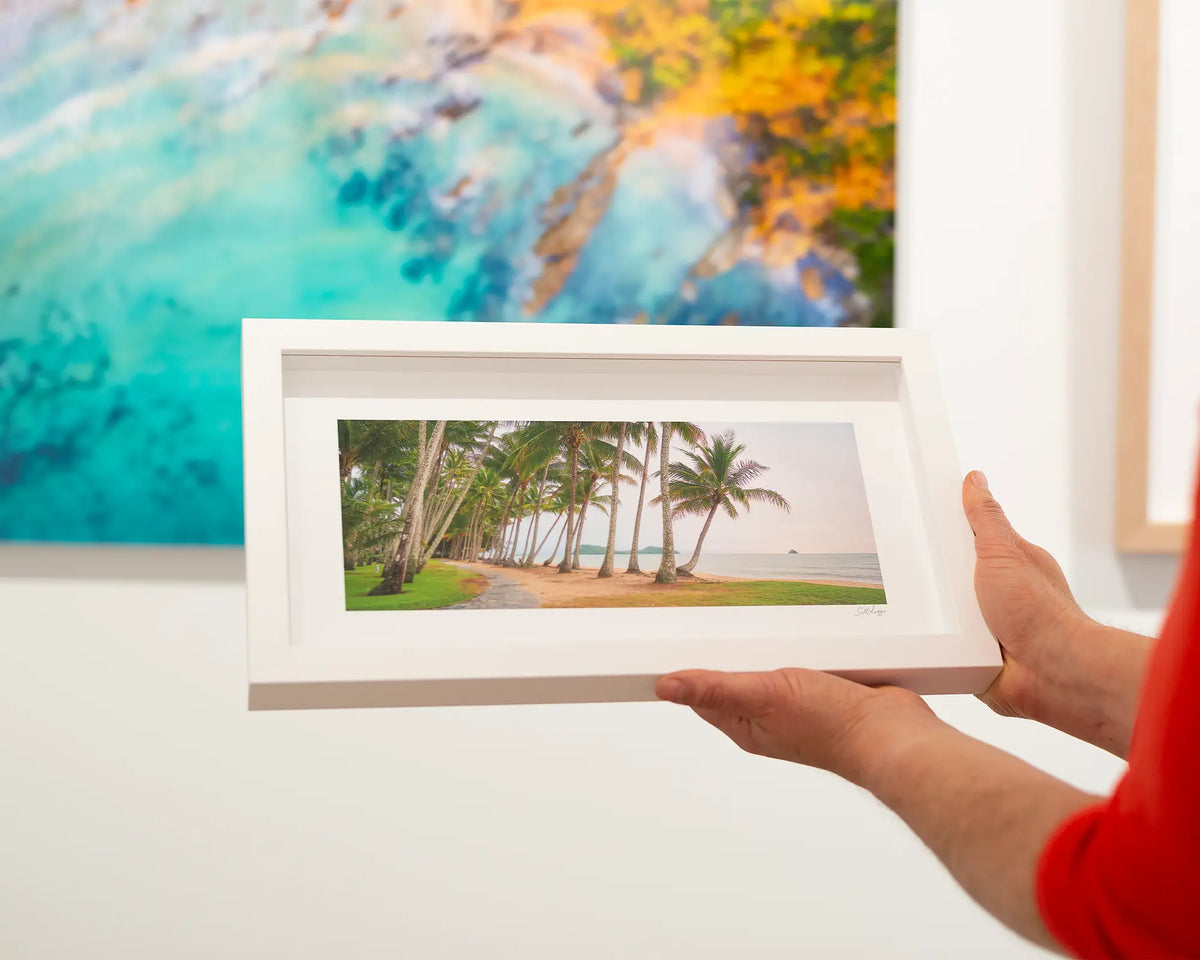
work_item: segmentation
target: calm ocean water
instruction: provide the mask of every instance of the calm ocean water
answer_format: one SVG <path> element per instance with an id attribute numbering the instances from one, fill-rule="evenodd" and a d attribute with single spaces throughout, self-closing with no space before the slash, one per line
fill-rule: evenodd
<path id="1" fill-rule="evenodd" d="M 715 554 L 702 554 L 695 573 L 760 579 L 811 580 L 844 580 L 884 586 L 877 554 Z M 598 568 L 603 560 L 603 555 L 581 555 L 580 562 L 583 567 Z M 642 555 L 639 562 L 643 570 L 655 570 L 660 555 Z M 624 569 L 628 562 L 628 554 L 619 554 L 617 558 L 618 569 Z M 686 562 L 688 556 L 679 556 L 678 563 Z"/>

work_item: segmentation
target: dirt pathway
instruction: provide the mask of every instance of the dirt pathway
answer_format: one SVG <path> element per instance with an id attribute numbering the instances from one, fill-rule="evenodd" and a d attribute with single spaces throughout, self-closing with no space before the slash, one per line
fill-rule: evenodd
<path id="1" fill-rule="evenodd" d="M 470 600 L 451 605 L 448 609 L 523 609 L 540 608 L 543 602 L 531 592 L 523 587 L 513 578 L 498 570 L 482 570 L 477 567 L 471 567 L 472 571 L 480 574 L 488 580 L 489 586 L 485 591 Z"/>

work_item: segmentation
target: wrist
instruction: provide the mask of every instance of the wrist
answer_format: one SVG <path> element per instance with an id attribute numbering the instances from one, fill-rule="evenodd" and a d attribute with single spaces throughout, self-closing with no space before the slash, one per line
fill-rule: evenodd
<path id="1" fill-rule="evenodd" d="M 1102 640 L 1100 634 L 1105 628 L 1078 609 L 1064 613 L 1046 625 L 1032 647 L 1039 655 L 1007 661 L 1006 666 L 1009 714 L 1043 723 L 1053 723 L 1052 718 L 1064 704 L 1064 697 L 1075 698 L 1078 694 L 1070 692 L 1088 672 L 1087 651 L 1095 649 Z"/>
<path id="2" fill-rule="evenodd" d="M 1152 639 L 1104 625 L 1083 617 L 1074 627 L 1063 632 L 1051 663 L 1040 664 L 1030 684 L 1027 716 L 1124 757 L 1127 753 L 1141 691 L 1141 684 L 1153 645 Z"/>
<path id="3" fill-rule="evenodd" d="M 841 769 L 833 771 L 879 797 L 883 788 L 894 779 L 896 770 L 903 768 L 907 757 L 926 749 L 942 734 L 952 729 L 944 721 L 940 720 L 918 695 L 898 688 L 881 688 L 875 693 L 885 700 L 866 714 L 847 734 Z"/>

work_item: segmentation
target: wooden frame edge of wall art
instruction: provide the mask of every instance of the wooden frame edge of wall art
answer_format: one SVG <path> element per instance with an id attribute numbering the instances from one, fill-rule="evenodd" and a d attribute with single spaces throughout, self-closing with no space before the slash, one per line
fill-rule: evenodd
<path id="1" fill-rule="evenodd" d="M 1157 152 L 1160 0 L 1127 0 L 1126 17 L 1125 102 L 1124 111 L 1122 269 L 1121 277 L 1116 506 L 1116 541 L 1122 553 L 1168 554 L 1182 551 L 1186 526 L 1152 522 L 1147 515 L 1149 456 L 1152 329 L 1155 269 L 1154 258 Z"/>

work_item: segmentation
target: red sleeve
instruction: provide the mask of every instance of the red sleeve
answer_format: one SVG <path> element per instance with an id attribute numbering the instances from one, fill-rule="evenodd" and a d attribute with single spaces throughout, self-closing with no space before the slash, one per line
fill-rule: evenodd
<path id="1" fill-rule="evenodd" d="M 1039 860 L 1037 883 L 1039 907 L 1048 929 L 1063 946 L 1080 957 L 1200 957 L 1200 524 L 1193 523 L 1191 544 L 1170 612 L 1150 662 L 1132 740 L 1127 773 L 1110 799 L 1071 816 L 1051 837 Z"/>

